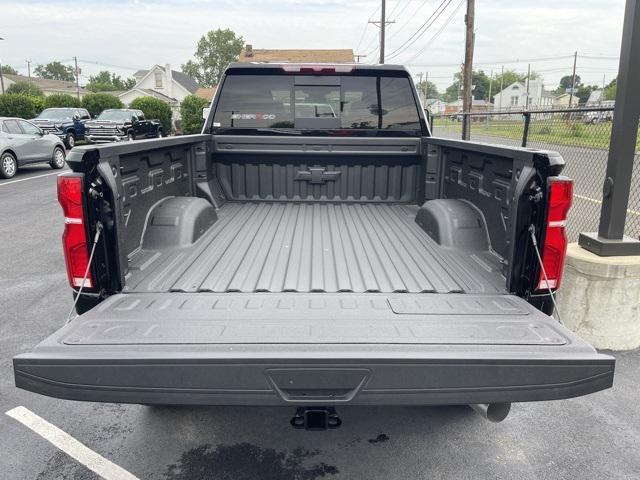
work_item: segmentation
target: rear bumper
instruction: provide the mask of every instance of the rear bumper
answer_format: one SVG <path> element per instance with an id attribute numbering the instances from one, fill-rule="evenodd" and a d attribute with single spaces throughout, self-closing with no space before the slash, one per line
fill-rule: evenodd
<path id="1" fill-rule="evenodd" d="M 555 400 L 589 394 L 612 386 L 615 361 L 612 357 L 598 354 L 583 358 L 525 358 L 517 352 L 496 352 L 483 356 L 455 349 L 447 354 L 424 347 L 407 346 L 407 352 L 399 352 L 397 346 L 387 346 L 388 358 L 379 358 L 382 345 L 377 345 L 378 358 L 367 358 L 367 348 L 360 346 L 340 346 L 340 358 L 330 359 L 332 347 L 319 345 L 308 346 L 272 345 L 267 357 L 263 347 L 258 354 L 253 346 L 237 345 L 232 347 L 167 349 L 138 345 L 133 353 L 82 352 L 78 358 L 48 358 L 46 354 L 26 354 L 14 358 L 15 382 L 18 387 L 49 396 L 75 400 L 128 403 L 233 405 L 282 405 L 315 403 L 328 404 L 345 403 L 363 405 L 453 404 Z M 284 360 L 286 352 L 293 356 Z"/>

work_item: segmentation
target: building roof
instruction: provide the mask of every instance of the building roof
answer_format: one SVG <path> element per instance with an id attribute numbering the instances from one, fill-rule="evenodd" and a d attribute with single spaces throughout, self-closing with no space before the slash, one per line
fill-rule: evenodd
<path id="1" fill-rule="evenodd" d="M 171 73 L 174 80 L 192 94 L 196 92 L 199 87 L 197 81 L 190 76 L 182 72 L 171 69 Z M 139 70 L 134 73 L 134 77 L 139 81 L 140 79 L 148 74 L 150 70 Z M 160 65 L 156 65 L 152 68 L 158 68 L 165 72 L 165 67 Z"/>
<path id="2" fill-rule="evenodd" d="M 251 45 L 246 45 L 242 51 L 238 60 L 240 62 L 270 62 L 313 63 L 355 63 L 354 54 L 352 49 L 253 49 Z"/>
<path id="3" fill-rule="evenodd" d="M 44 91 L 59 93 L 67 93 L 72 95 L 76 93 L 76 86 L 75 82 L 58 80 L 47 79 L 33 76 L 29 79 L 29 76 L 20 75 L 16 75 L 3 73 L 3 77 L 14 82 L 27 82 L 31 81 L 32 84 Z M 80 93 L 85 94 L 92 93 L 83 87 L 80 87 Z"/>
<path id="4" fill-rule="evenodd" d="M 586 103 L 590 104 L 591 103 L 597 103 L 604 99 L 602 97 L 603 91 L 604 90 L 598 89 L 600 90 L 595 90 L 591 92 L 589 97 Z"/>
<path id="5" fill-rule="evenodd" d="M 213 98 L 215 94 L 217 87 L 218 86 L 211 88 L 209 88 L 201 87 L 196 90 L 195 95 L 208 101 L 212 101 Z"/>

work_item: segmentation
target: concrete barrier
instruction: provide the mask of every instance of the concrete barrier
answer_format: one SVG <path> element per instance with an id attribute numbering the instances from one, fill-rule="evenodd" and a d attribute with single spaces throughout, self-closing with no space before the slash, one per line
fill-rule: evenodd
<path id="1" fill-rule="evenodd" d="M 558 296 L 558 305 L 564 324 L 598 349 L 627 350 L 640 347 L 640 256 L 612 257 L 600 257 L 572 243 L 568 248 L 563 280 Z"/>

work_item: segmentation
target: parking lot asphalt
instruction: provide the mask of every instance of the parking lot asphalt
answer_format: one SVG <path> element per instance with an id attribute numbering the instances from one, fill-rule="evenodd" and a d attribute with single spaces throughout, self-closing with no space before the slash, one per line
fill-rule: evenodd
<path id="1" fill-rule="evenodd" d="M 14 388 L 11 357 L 31 348 L 62 325 L 72 303 L 59 240 L 64 222 L 55 196 L 55 177 L 47 165 L 30 167 L 19 173 L 14 182 L 0 181 L 0 447 L 0 479 L 92 479 L 100 477 L 20 423 L 4 413 L 22 405 L 75 438 L 84 445 L 141 479 L 187 480 L 208 479 L 260 480 L 369 479 L 635 479 L 640 477 L 640 351 L 615 354 L 618 361 L 614 388 L 582 398 L 544 403 L 514 404 L 511 415 L 502 424 L 489 424 L 467 407 L 339 408 L 343 423 L 341 429 L 323 432 L 309 432 L 292 429 L 289 424 L 294 408 L 189 407 L 156 408 L 134 405 L 97 404 L 56 400 Z"/>

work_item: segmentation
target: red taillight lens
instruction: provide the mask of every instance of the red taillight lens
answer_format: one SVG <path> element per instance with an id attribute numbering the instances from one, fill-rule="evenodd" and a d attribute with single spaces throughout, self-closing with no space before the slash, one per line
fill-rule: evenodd
<path id="1" fill-rule="evenodd" d="M 72 288 L 80 288 L 88 265 L 89 255 L 84 220 L 83 187 L 83 174 L 68 173 L 58 176 L 58 200 L 63 209 L 65 226 L 63 237 L 63 246 L 69 282 Z M 93 283 L 90 272 L 84 284 L 84 288 L 93 288 Z"/>
<path id="2" fill-rule="evenodd" d="M 549 189 L 548 208 L 546 222 L 546 232 L 542 248 L 542 262 L 547 276 L 546 280 L 541 270 L 537 290 L 559 289 L 567 247 L 567 239 L 565 229 L 568 212 L 571 206 L 573 193 L 573 181 L 564 177 L 554 177 L 549 179 Z"/>

